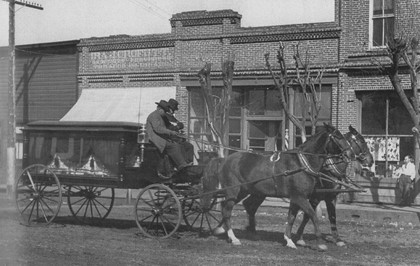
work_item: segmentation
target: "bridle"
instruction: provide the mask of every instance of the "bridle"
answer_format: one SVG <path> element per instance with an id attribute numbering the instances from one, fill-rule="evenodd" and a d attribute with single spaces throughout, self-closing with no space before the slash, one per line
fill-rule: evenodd
<path id="1" fill-rule="evenodd" d="M 350 146 L 354 154 L 356 159 L 360 161 L 362 163 L 367 160 L 367 153 L 370 152 L 363 147 L 366 143 L 364 139 L 358 134 L 354 134 L 353 132 L 349 132 L 350 136 L 349 140 Z M 352 144 L 356 145 L 356 147 L 359 151 L 360 152 L 356 152 Z M 360 145 L 359 143 L 360 141 Z"/>
<path id="2" fill-rule="evenodd" d="M 329 140 L 330 140 L 340 149 L 341 153 L 339 157 L 341 157 L 342 158 L 344 162 L 348 163 L 354 158 L 356 158 L 356 154 L 355 154 L 354 150 L 348 140 L 336 129 L 333 129 L 335 130 L 328 135 Z M 351 156 L 347 156 L 350 152 Z M 328 143 L 327 141 L 326 146 Z M 341 143 L 344 142 L 345 144 Z"/>
<path id="3" fill-rule="evenodd" d="M 325 164 L 330 170 L 332 172 L 340 176 L 344 176 L 345 172 L 341 171 L 337 166 L 337 164 L 342 163 L 346 164 L 347 165 L 352 161 L 356 159 L 356 154 L 349 141 L 336 129 L 331 133 L 329 135 L 329 139 L 334 142 L 337 147 L 341 150 L 341 154 L 339 155 L 334 156 L 330 156 L 326 159 Z M 339 159 L 338 163 L 334 158 L 339 158 Z M 351 154 L 350 156 L 347 154 Z"/>

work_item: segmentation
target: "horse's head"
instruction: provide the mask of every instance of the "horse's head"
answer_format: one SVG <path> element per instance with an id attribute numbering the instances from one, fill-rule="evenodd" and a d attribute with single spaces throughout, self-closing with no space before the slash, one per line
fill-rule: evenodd
<path id="1" fill-rule="evenodd" d="M 311 152 L 319 154 L 341 155 L 348 161 L 354 158 L 354 154 L 349 143 L 338 129 L 328 124 L 324 123 L 324 126 L 320 128 L 320 131 L 316 134 L 312 136 L 304 143 L 299 147 L 301 151 Z"/>
<path id="2" fill-rule="evenodd" d="M 355 129 L 350 125 L 349 127 L 349 131 L 345 136 L 346 138 L 349 142 L 352 150 L 355 155 L 357 160 L 365 167 L 371 167 L 373 164 L 374 160 L 372 155 L 363 136 Z"/>
<path id="3" fill-rule="evenodd" d="M 328 124 L 324 123 L 325 128 L 328 133 L 328 140 L 325 147 L 327 153 L 330 154 L 340 154 L 348 161 L 349 161 L 355 158 L 355 154 L 350 144 L 339 130 L 332 126 Z"/>

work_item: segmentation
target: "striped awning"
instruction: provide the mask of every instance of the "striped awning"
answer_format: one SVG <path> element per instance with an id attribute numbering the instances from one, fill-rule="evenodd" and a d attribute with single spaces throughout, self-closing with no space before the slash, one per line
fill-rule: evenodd
<path id="1" fill-rule="evenodd" d="M 156 108 L 156 102 L 163 100 L 167 101 L 171 98 L 175 98 L 176 91 L 176 87 L 137 87 L 135 88 L 98 88 L 84 89 L 76 103 L 60 121 L 89 122 L 122 122 L 145 123 L 148 115 Z"/>

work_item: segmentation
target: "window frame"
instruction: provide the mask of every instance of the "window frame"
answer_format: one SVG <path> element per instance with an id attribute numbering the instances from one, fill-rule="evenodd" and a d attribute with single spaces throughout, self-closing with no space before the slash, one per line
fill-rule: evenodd
<path id="1" fill-rule="evenodd" d="M 386 38 L 385 33 L 385 24 L 387 23 L 383 23 L 382 28 L 382 39 L 383 45 L 374 45 L 373 39 L 374 37 L 374 20 L 378 20 L 380 19 L 384 21 L 389 18 L 393 18 L 394 20 L 392 27 L 395 29 L 395 22 L 396 2 L 395 0 L 391 0 L 393 5 L 393 12 L 389 14 L 384 14 L 384 11 L 383 13 L 379 15 L 375 15 L 373 14 L 374 10 L 374 1 L 376 0 L 370 0 L 369 7 L 369 49 L 382 49 L 386 47 L 386 41 L 385 43 Z M 379 0 L 383 2 L 387 0 Z M 382 4 L 382 12 L 383 10 L 384 4 L 383 6 Z"/>

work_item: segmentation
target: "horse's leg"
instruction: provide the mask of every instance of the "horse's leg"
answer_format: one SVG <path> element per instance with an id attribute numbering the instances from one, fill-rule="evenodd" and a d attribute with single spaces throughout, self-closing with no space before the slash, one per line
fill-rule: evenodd
<path id="1" fill-rule="evenodd" d="M 310 218 L 309 218 L 308 214 L 304 213 L 303 219 L 296 233 L 297 237 L 298 240 L 297 240 L 296 244 L 300 246 L 306 246 L 306 244 L 303 238 L 303 233 L 307 223 L 308 222 Z M 315 198 L 310 199 L 310 203 L 314 211 L 320 202 L 320 200 L 319 199 L 314 197 Z"/>
<path id="2" fill-rule="evenodd" d="M 233 245 L 241 245 L 241 242 L 235 236 L 231 226 L 231 215 L 233 208 L 234 204 L 235 206 L 235 201 L 231 199 L 229 200 L 227 200 L 222 203 L 222 214 L 223 218 L 222 220 L 227 232 L 228 237 L 230 241 L 231 241 Z"/>
<path id="3" fill-rule="evenodd" d="M 246 228 L 247 231 L 254 233 L 256 232 L 256 225 L 255 214 L 257 210 L 264 200 L 265 200 L 266 196 L 257 194 L 251 194 L 248 198 L 243 201 L 243 205 L 248 215 L 249 224 Z"/>
<path id="4" fill-rule="evenodd" d="M 228 230 L 224 228 L 226 227 L 225 219 L 223 216 L 222 219 L 218 226 L 213 230 L 213 234 L 218 235 L 225 233 Z M 240 190 L 238 195 L 235 200 L 230 200 L 234 202 L 234 206 L 236 204 L 245 198 L 249 193 L 243 190 Z M 223 206 L 225 206 L 226 205 L 222 205 L 222 213 L 223 211 Z M 226 203 L 221 203 L 224 204 Z M 233 205 L 232 208 L 233 210 Z"/>
<path id="5" fill-rule="evenodd" d="M 291 233 L 294 221 L 295 221 L 297 213 L 299 210 L 299 206 L 293 203 L 292 200 L 291 200 L 288 213 L 287 224 L 286 229 L 284 235 L 284 239 L 285 239 L 287 243 L 286 246 L 291 248 L 295 248 L 296 250 L 296 246 L 293 242 L 291 238 Z"/>
<path id="6" fill-rule="evenodd" d="M 314 225 L 314 231 L 317 241 L 317 245 L 319 250 L 323 251 L 327 250 L 327 246 L 325 244 L 321 244 L 322 236 L 322 235 L 319 229 L 319 221 L 317 216 L 314 210 L 308 200 L 303 197 L 296 199 L 296 204 L 298 204 L 301 208 L 303 212 L 307 214 L 313 223 Z"/>
<path id="7" fill-rule="evenodd" d="M 329 219 L 330 223 L 332 236 L 334 241 L 337 246 L 341 247 L 345 246 L 345 244 L 339 237 L 337 229 L 336 220 L 336 195 L 325 200 L 328 214 Z"/>

